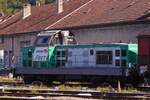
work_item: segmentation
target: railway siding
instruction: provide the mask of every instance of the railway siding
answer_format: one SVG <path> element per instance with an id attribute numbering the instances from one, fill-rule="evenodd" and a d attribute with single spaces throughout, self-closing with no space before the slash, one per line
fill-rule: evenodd
<path id="1" fill-rule="evenodd" d="M 25 89 L 27 90 L 16 89 L 12 90 L 14 89 L 8 89 L 7 91 L 7 89 L 4 91 L 1 90 L 0 95 L 0 97 L 6 96 L 11 97 L 36 97 L 40 96 L 45 98 L 56 97 L 77 97 L 84 98 L 101 99 L 112 99 L 116 100 L 123 99 L 129 100 L 127 99 L 140 99 L 138 100 L 143 99 L 150 99 L 150 93 L 111 93 L 92 91 L 59 91 L 47 89 L 37 89 L 31 90 Z M 37 91 L 33 93 L 32 91 Z"/>

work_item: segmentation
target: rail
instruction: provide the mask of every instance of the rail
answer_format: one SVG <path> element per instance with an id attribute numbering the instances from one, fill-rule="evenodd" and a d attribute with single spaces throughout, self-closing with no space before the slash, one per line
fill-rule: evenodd
<path id="1" fill-rule="evenodd" d="M 44 88 L 38 89 L 40 88 L 16 88 L 15 85 L 18 86 L 29 86 L 31 85 L 27 85 L 22 82 L 16 82 L 9 84 L 8 84 L 4 82 L 0 87 L 0 99 L 11 100 L 38 100 L 36 99 L 44 100 L 48 100 L 53 98 L 54 97 L 72 97 L 93 99 L 99 99 L 116 100 L 149 100 L 150 98 L 150 94 L 149 92 L 145 93 L 147 92 L 128 93 L 113 92 L 101 92 L 94 90 L 73 90 L 75 91 L 70 90 L 64 91 L 66 90 L 60 90 L 48 88 L 42 89 Z M 7 84 L 9 86 L 13 86 L 13 88 L 7 88 Z M 142 87 L 145 88 L 149 89 L 149 87 Z"/>
<path id="2" fill-rule="evenodd" d="M 10 98 L 10 97 L 14 97 L 18 98 L 25 97 L 29 99 L 29 98 L 34 97 L 43 97 L 43 100 L 45 100 L 52 97 L 79 97 L 84 98 L 101 99 L 105 99 L 118 100 L 122 99 L 122 100 L 126 99 L 124 100 L 137 100 L 146 99 L 150 99 L 150 93 L 109 93 L 105 92 L 89 91 L 61 91 L 46 89 L 31 89 L 33 90 L 25 89 L 26 90 L 20 89 L 4 89 L 6 90 L 0 89 L 0 98 L 6 96 Z M 41 98 L 40 100 L 42 100 Z"/>

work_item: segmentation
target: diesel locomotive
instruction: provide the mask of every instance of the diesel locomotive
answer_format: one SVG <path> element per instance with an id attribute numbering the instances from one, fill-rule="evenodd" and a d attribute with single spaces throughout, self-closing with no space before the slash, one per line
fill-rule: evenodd
<path id="1" fill-rule="evenodd" d="M 15 76 L 21 76 L 24 80 L 26 82 L 31 82 L 36 80 L 41 81 L 47 82 L 55 80 L 65 81 L 66 80 L 76 80 L 95 81 L 99 79 L 127 79 L 130 75 L 130 69 L 137 64 L 138 49 L 137 44 L 117 43 L 110 43 L 88 44 L 78 44 L 73 34 L 67 31 L 61 31 L 57 30 L 55 31 L 47 31 L 42 33 L 42 32 L 38 34 L 36 39 L 34 45 L 30 47 L 25 47 L 21 49 L 21 62 L 15 69 Z"/>

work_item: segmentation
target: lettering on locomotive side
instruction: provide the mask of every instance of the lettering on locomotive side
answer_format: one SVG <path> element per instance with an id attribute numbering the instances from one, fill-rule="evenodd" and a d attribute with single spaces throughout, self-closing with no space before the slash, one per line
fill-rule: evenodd
<path id="1" fill-rule="evenodd" d="M 37 49 L 36 47 L 33 55 L 33 61 L 46 61 L 47 60 L 48 52 L 48 48 L 46 47 L 38 47 Z"/>
<path id="2" fill-rule="evenodd" d="M 36 55 L 36 58 L 35 56 L 36 61 L 46 61 L 47 57 L 48 56 L 44 56 Z"/>

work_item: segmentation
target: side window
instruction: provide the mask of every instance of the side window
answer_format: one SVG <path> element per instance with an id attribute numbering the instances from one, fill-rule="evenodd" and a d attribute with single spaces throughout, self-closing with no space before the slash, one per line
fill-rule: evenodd
<path id="1" fill-rule="evenodd" d="M 94 55 L 94 50 L 92 49 L 90 49 L 90 55 Z"/>
<path id="2" fill-rule="evenodd" d="M 57 66 L 65 66 L 66 61 L 64 60 L 57 60 Z"/>
<path id="3" fill-rule="evenodd" d="M 32 51 L 29 51 L 28 54 L 28 58 L 32 58 Z"/>
<path id="4" fill-rule="evenodd" d="M 58 62 L 56 62 L 58 67 L 63 66 L 65 66 L 67 58 L 66 57 L 67 53 L 66 50 L 58 50 L 56 53 L 57 61 Z"/>
<path id="5" fill-rule="evenodd" d="M 61 44 L 59 42 L 59 39 L 57 35 L 56 34 L 55 38 L 53 38 L 51 45 Z"/>
<path id="6" fill-rule="evenodd" d="M 68 52 L 64 51 L 57 51 L 56 53 L 57 57 L 66 57 L 67 54 L 66 53 Z"/>
<path id="7" fill-rule="evenodd" d="M 121 62 L 121 66 L 127 66 L 127 61 L 126 60 L 122 60 Z"/>
<path id="8" fill-rule="evenodd" d="M 117 59 L 115 62 L 116 67 L 117 66 L 120 66 L 120 60 Z"/>
<path id="9" fill-rule="evenodd" d="M 62 51 L 62 57 L 65 57 L 66 55 L 66 51 Z"/>
<path id="10" fill-rule="evenodd" d="M 116 50 L 115 52 L 115 56 L 118 57 L 120 56 L 120 50 Z"/>
<path id="11" fill-rule="evenodd" d="M 57 51 L 57 55 L 56 53 L 57 57 L 59 57 L 61 56 L 61 52 L 59 51 Z"/>
<path id="12" fill-rule="evenodd" d="M 96 51 L 96 64 L 112 64 L 113 57 L 112 56 L 112 51 Z"/>
<path id="13" fill-rule="evenodd" d="M 122 57 L 126 57 L 127 55 L 127 50 L 121 50 L 121 55 Z"/>

